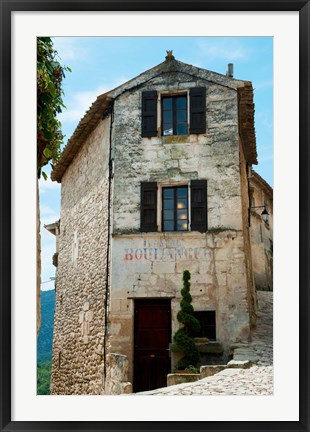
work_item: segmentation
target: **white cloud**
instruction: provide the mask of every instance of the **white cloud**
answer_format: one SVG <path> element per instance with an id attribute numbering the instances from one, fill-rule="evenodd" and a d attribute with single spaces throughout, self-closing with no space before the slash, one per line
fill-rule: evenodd
<path id="1" fill-rule="evenodd" d="M 40 215 L 41 225 L 43 229 L 44 225 L 56 222 L 58 219 L 59 221 L 59 214 L 53 209 L 45 205 L 41 205 L 40 208 Z"/>
<path id="2" fill-rule="evenodd" d="M 69 102 L 66 101 L 67 109 L 60 113 L 58 117 L 61 123 L 68 122 L 77 122 L 83 117 L 85 113 L 96 99 L 100 95 L 122 84 L 129 80 L 125 78 L 120 78 L 114 81 L 98 87 L 92 90 L 83 91 L 75 93 Z"/>
<path id="3" fill-rule="evenodd" d="M 222 59 L 228 61 L 233 61 L 240 60 L 248 56 L 248 52 L 239 42 L 232 40 L 230 41 L 226 39 L 215 41 L 214 40 L 208 41 L 209 40 L 201 41 L 201 39 L 198 43 L 199 54 L 206 57 L 211 60 L 218 59 Z"/>
<path id="4" fill-rule="evenodd" d="M 81 47 L 80 38 L 68 37 L 53 37 L 53 44 L 61 59 L 61 63 L 68 61 L 71 61 L 76 59 L 80 60 L 86 58 L 87 54 L 86 50 Z"/>
<path id="5" fill-rule="evenodd" d="M 61 187 L 60 183 L 52 181 L 48 176 L 48 179 L 46 180 L 45 181 L 43 177 L 41 177 L 39 181 L 39 188 L 40 194 L 43 194 L 51 190 L 59 191 L 60 192 Z"/>

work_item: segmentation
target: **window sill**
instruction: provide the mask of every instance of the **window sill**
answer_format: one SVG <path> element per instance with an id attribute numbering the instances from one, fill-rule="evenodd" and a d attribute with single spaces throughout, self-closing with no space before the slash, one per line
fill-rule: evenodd
<path id="1" fill-rule="evenodd" d="M 162 136 L 162 144 L 167 144 L 184 143 L 189 143 L 190 141 L 190 135 L 171 135 L 167 136 Z"/>
<path id="2" fill-rule="evenodd" d="M 112 237 L 115 238 L 141 238 L 145 239 L 149 238 L 154 239 L 154 238 L 161 239 L 182 239 L 191 238 L 189 239 L 195 238 L 199 239 L 206 238 L 210 238 L 214 233 L 211 231 L 204 232 L 202 233 L 198 231 L 188 231 L 180 232 L 176 231 L 172 232 L 158 232 L 160 231 L 152 232 L 142 232 L 138 231 L 134 232 L 125 231 L 121 232 L 113 232 Z M 236 237 L 236 233 L 239 230 L 230 229 L 226 229 L 228 230 L 222 231 L 217 233 L 219 237 L 224 237 L 228 235 L 227 233 L 231 233 L 230 236 Z"/>

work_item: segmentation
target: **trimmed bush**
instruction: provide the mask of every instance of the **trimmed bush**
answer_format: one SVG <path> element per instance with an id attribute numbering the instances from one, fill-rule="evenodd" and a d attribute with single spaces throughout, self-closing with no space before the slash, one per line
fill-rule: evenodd
<path id="1" fill-rule="evenodd" d="M 200 358 L 198 350 L 193 340 L 193 339 L 199 332 L 200 328 L 200 324 L 193 314 L 194 310 L 192 304 L 191 306 L 192 298 L 190 292 L 190 280 L 191 276 L 189 271 L 185 270 L 183 273 L 183 287 L 181 291 L 182 299 L 180 303 L 181 309 L 178 313 L 177 316 L 178 321 L 184 326 L 174 334 L 174 342 L 179 349 L 185 355 L 177 362 L 176 369 L 179 370 L 185 369 L 190 366 L 195 367 L 198 363 Z"/>

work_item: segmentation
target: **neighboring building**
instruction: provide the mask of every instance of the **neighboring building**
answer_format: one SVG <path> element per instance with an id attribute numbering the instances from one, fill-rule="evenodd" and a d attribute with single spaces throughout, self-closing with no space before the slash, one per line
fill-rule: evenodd
<path id="1" fill-rule="evenodd" d="M 250 211 L 251 223 L 250 233 L 251 237 L 252 263 L 255 285 L 257 290 L 273 291 L 273 191 L 269 184 L 253 170 L 250 177 L 250 191 L 251 207 Z M 265 221 L 261 216 L 261 213 L 265 211 L 268 213 Z"/>
<path id="2" fill-rule="evenodd" d="M 56 237 L 56 251 L 53 256 L 52 259 L 53 264 L 56 268 L 58 265 L 58 258 L 59 244 L 60 224 L 60 220 L 57 221 L 53 223 L 44 225 L 45 230 L 46 229 L 52 234 Z"/>
<path id="3" fill-rule="evenodd" d="M 179 326 L 176 316 L 180 306 L 183 270 L 191 271 L 191 291 L 194 309 L 202 323 L 202 335 L 210 338 L 209 349 L 221 353 L 222 362 L 229 357 L 231 343 L 249 340 L 255 323 L 256 299 L 253 275 L 249 223 L 251 165 L 257 163 L 254 123 L 253 89 L 251 83 L 195 67 L 178 61 L 169 52 L 164 62 L 111 91 L 98 97 L 80 122 L 52 173 L 52 179 L 61 182 L 61 212 L 59 242 L 51 394 L 99 394 L 128 391 L 128 381 L 132 382 L 134 391 L 163 386 L 166 382 L 166 375 L 173 369 L 179 354 L 171 350 L 172 337 Z"/>

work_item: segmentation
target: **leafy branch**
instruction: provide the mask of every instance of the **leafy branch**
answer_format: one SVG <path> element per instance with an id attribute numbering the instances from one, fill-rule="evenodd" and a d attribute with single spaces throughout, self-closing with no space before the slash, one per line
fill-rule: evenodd
<path id="1" fill-rule="evenodd" d="M 66 108 L 63 102 L 63 95 L 62 82 L 65 77 L 65 72 L 72 70 L 68 67 L 62 66 L 58 60 L 58 54 L 53 45 L 51 37 L 38 37 L 37 40 L 37 166 L 38 178 L 42 175 L 46 180 L 47 176 L 41 168 L 50 162 L 55 163 L 60 157 L 64 136 L 61 130 L 61 122 L 57 119 L 57 115 L 62 112 L 62 108 Z"/>

